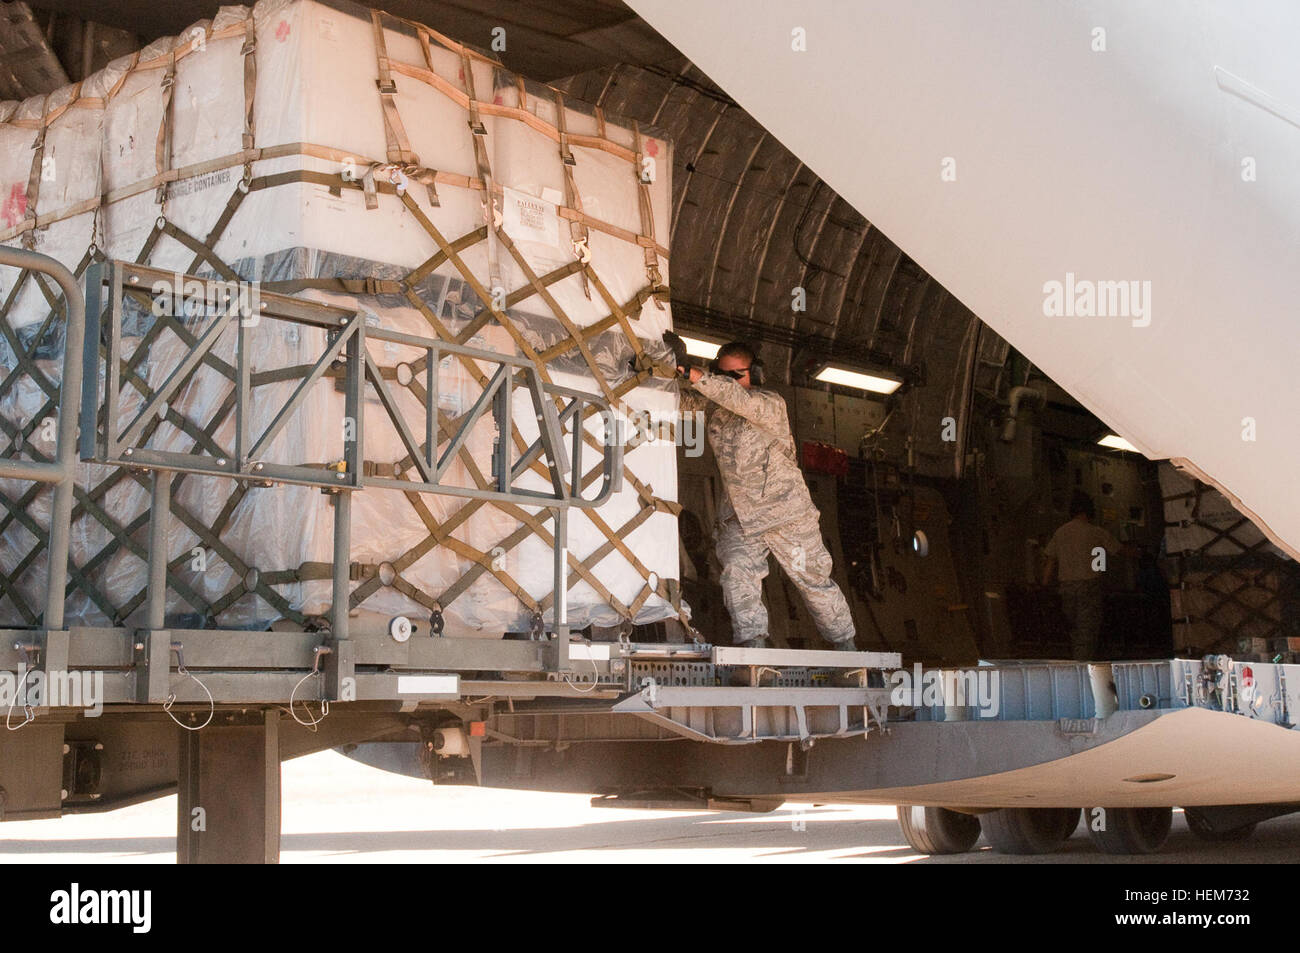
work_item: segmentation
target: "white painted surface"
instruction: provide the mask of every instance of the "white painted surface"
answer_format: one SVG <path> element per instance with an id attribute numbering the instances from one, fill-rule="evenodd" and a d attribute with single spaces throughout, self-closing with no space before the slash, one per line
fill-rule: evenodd
<path id="1" fill-rule="evenodd" d="M 1213 1 L 1172 7 L 1157 0 L 1001 0 L 997 2 L 837 0 L 798 4 L 744 0 L 629 0 L 630 5 L 928 272 L 1111 427 L 1153 458 L 1182 458 L 1247 510 L 1292 556 L 1300 552 L 1300 505 L 1287 485 L 1300 463 L 1296 420 L 1300 407 L 1300 316 L 1294 288 L 1300 260 L 1300 80 L 1291 38 L 1300 33 L 1300 6 L 1285 0 Z M 1151 282 L 1150 311 L 1144 318 L 1044 316 L 1045 283 L 1078 280 Z M 807 52 L 791 50 L 796 27 L 805 32 Z M 1255 419 L 1256 441 L 1241 439 L 1246 417 Z M 955 159 L 956 180 L 942 181 L 943 162 Z M 1242 181 L 1245 160 L 1254 160 L 1255 181 Z M 1097 29 L 1105 30 L 1105 52 L 1093 51 Z"/>
<path id="2" fill-rule="evenodd" d="M 1029 807 L 1068 806 L 1082 802 L 1116 807 L 1191 806 L 1229 803 L 1288 803 L 1300 800 L 1300 732 L 1256 719 L 1196 708 L 1165 714 L 1150 724 L 1116 740 L 1066 758 L 1024 768 L 961 781 L 873 791 L 873 800 L 886 803 L 959 804 L 974 807 L 992 807 L 1017 804 Z M 1134 780 L 1166 775 L 1166 780 Z"/>
<path id="3" fill-rule="evenodd" d="M 414 676 L 407 675 L 397 677 L 398 694 L 445 695 L 459 697 L 459 677 L 455 675 L 436 675 Z"/>

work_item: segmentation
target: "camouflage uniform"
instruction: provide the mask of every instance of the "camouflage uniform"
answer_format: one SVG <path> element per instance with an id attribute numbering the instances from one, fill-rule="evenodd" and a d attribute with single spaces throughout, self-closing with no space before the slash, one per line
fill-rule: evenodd
<path id="1" fill-rule="evenodd" d="M 784 400 L 774 392 L 757 388 L 747 390 L 727 375 L 705 374 L 694 386 L 698 394 L 683 394 L 682 410 L 702 410 L 705 398 L 718 405 L 707 425 L 708 440 L 716 456 L 725 491 L 716 539 L 718 557 L 723 566 L 721 584 L 737 643 L 768 636 L 768 615 L 762 601 L 762 581 L 768 573 L 767 557 L 770 551 L 800 591 L 822 637 L 833 644 L 852 640 L 855 632 L 850 610 L 842 592 L 831 578 L 832 558 L 820 536 L 819 517 L 796 461 L 796 451 Z"/>

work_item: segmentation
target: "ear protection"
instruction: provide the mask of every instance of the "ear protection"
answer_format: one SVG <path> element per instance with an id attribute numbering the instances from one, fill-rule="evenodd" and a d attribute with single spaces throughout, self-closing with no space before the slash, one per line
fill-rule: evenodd
<path id="1" fill-rule="evenodd" d="M 765 382 L 764 363 L 761 358 L 755 356 L 749 367 L 750 384 L 755 387 L 762 387 Z M 722 374 L 718 360 L 714 359 L 708 366 L 710 372 L 716 374 Z M 758 355 L 757 347 L 746 345 L 753 354 Z"/>

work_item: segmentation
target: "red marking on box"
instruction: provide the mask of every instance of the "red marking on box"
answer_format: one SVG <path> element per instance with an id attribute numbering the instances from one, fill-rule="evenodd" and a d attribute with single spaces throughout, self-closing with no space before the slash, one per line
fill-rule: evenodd
<path id="1" fill-rule="evenodd" d="M 0 215 L 6 225 L 11 227 L 18 224 L 24 220 L 27 206 L 27 199 L 25 188 L 16 182 L 11 188 L 8 197 L 0 208 Z"/>

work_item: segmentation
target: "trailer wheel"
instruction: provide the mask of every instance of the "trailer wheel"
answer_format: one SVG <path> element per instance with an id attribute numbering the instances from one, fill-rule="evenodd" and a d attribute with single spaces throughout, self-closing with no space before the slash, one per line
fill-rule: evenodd
<path id="1" fill-rule="evenodd" d="M 1063 829 L 1062 841 L 1069 840 L 1077 830 L 1082 816 L 1082 809 L 1063 809 Z"/>
<path id="2" fill-rule="evenodd" d="M 1086 812 L 1089 834 L 1095 846 L 1104 853 L 1129 855 L 1154 853 L 1162 847 L 1170 832 L 1172 820 L 1172 808 L 1104 808 L 1101 816 L 1094 816 L 1095 808 L 1088 808 Z"/>
<path id="3" fill-rule="evenodd" d="M 980 837 L 981 825 L 978 817 L 938 807 L 899 805 L 897 809 L 897 818 L 904 837 L 908 844 L 920 854 L 955 854 L 968 852 Z"/>
<path id="4" fill-rule="evenodd" d="M 1184 816 L 1189 829 L 1198 839 L 1213 843 L 1223 843 L 1243 841 L 1249 838 L 1254 832 L 1257 827 L 1257 823 L 1250 823 L 1231 830 L 1217 830 L 1212 827 L 1202 812 L 1194 808 L 1184 808 Z"/>
<path id="5" fill-rule="evenodd" d="M 1006 808 L 983 815 L 981 821 L 984 834 L 995 851 L 1006 854 L 1044 854 L 1057 850 L 1073 832 L 1078 823 L 1079 809 L 1043 808 Z"/>

